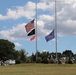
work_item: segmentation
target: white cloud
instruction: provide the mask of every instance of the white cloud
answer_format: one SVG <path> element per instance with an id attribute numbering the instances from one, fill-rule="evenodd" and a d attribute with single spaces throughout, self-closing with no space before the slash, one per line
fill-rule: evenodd
<path id="1" fill-rule="evenodd" d="M 54 2 L 47 2 L 49 3 L 45 2 L 42 2 L 37 4 L 37 8 L 45 11 L 47 10 L 51 11 L 50 10 L 54 8 Z"/>
<path id="2" fill-rule="evenodd" d="M 39 18 L 40 20 L 44 20 L 44 23 L 46 21 L 50 21 L 54 20 L 54 17 L 49 15 L 40 15 Z"/>
<path id="3" fill-rule="evenodd" d="M 14 10 L 9 8 L 8 10 L 7 8 L 7 12 L 6 15 L 4 15 L 0 14 L 0 20 L 13 19 L 14 19 L 14 20 L 22 17 L 26 17 L 28 19 L 34 18 L 32 17 L 35 16 L 35 3 L 31 2 L 28 2 L 27 5 L 23 6 L 24 7 L 20 6 L 17 6 L 15 10 L 14 8 Z"/>
<path id="4" fill-rule="evenodd" d="M 26 24 L 24 23 L 22 24 L 18 24 L 17 26 L 13 26 L 11 29 L 5 30 L 1 30 L 0 33 L 1 38 L 5 38 L 3 39 L 7 38 L 6 39 L 14 40 L 23 39 L 21 38 L 25 39 L 24 38 L 28 39 L 32 36 L 28 37 L 26 32 L 25 27 Z M 38 36 L 42 36 L 48 33 L 46 32 L 49 30 L 44 30 L 44 22 L 42 21 L 37 21 L 37 30 Z"/>
<path id="5" fill-rule="evenodd" d="M 20 46 L 22 45 L 16 42 L 15 44 L 14 42 L 15 46 Z"/>
<path id="6" fill-rule="evenodd" d="M 26 32 L 25 27 L 26 24 L 24 22 L 23 24 L 19 24 L 16 26 L 14 26 L 10 29 L 6 30 L 2 30 L 0 31 L 0 35 L 1 37 L 0 38 L 3 38 L 6 39 L 4 38 L 12 40 L 24 39 L 24 38 L 28 39 L 32 36 L 28 37 Z M 37 30 L 38 36 L 42 36 L 47 34 L 48 30 L 44 29 L 44 22 L 42 21 L 37 21 Z"/>
<path id="7" fill-rule="evenodd" d="M 0 31 L 0 35 L 5 38 L 12 40 L 16 40 L 21 38 L 25 38 L 26 36 L 25 26 L 24 28 L 25 24 L 24 22 L 23 24 L 19 24 L 15 27 L 12 27 L 12 29 L 6 30 L 4 30 Z"/>
<path id="8" fill-rule="evenodd" d="M 37 21 L 37 32 L 38 36 L 43 36 L 43 35 L 47 33 L 45 31 L 47 30 L 44 30 L 44 22 L 42 21 Z"/>
<path id="9" fill-rule="evenodd" d="M 39 17 L 38 26 L 38 30 L 42 31 L 41 32 L 40 31 L 41 35 L 45 35 L 51 31 L 53 28 L 54 30 L 55 25 L 54 27 L 54 17 L 49 15 L 40 15 Z"/>
<path id="10" fill-rule="evenodd" d="M 42 52 L 49 52 L 47 50 L 43 50 Z"/>
<path id="11" fill-rule="evenodd" d="M 4 15 L 0 14 L 0 20 L 14 19 L 14 20 L 22 17 L 26 17 L 27 19 L 31 19 L 35 16 L 36 12 L 36 10 L 35 12 L 36 7 L 35 3 L 31 2 L 29 2 L 24 6 L 17 6 L 12 9 L 13 8 L 8 8 L 7 11 L 6 15 Z M 37 5 L 37 9 L 46 10 L 44 11 L 49 10 L 54 8 L 54 2 L 52 3 L 40 2 L 42 3 L 38 3 Z"/>
<path id="12" fill-rule="evenodd" d="M 76 15 L 75 17 L 76 11 L 76 3 L 74 2 L 70 3 L 72 2 L 66 2 L 62 1 L 60 2 L 57 1 L 57 22 L 58 34 L 59 36 L 68 35 L 76 35 L 76 28 L 75 30 L 76 26 Z M 53 29 L 55 28 L 55 4 L 54 0 L 42 0 L 42 1 L 38 3 L 38 17 L 37 15 L 38 19 L 37 24 L 38 29 L 37 33 L 38 31 L 38 36 L 42 36 L 47 34 L 48 33 Z M 36 12 L 35 11 L 35 3 L 31 2 L 29 2 L 24 6 L 16 6 L 16 10 L 15 8 L 14 10 L 9 8 L 7 11 L 7 12 L 5 16 L 1 14 L 0 15 L 0 20 L 13 19 L 17 19 L 23 17 L 27 17 L 25 18 L 30 19 L 34 17 Z M 25 24 L 21 24 L 17 25 L 18 26 L 11 28 L 13 29 L 5 30 L 0 31 L 0 33 L 3 37 L 8 38 L 14 40 L 21 38 L 22 38 L 26 37 L 26 33 L 24 27 Z M 43 11 L 43 13 L 41 12 L 42 14 L 39 13 L 39 11 Z M 51 12 L 53 13 L 48 14 L 48 12 L 52 11 Z"/>
<path id="13" fill-rule="evenodd" d="M 76 28 L 75 30 L 76 26 L 76 18 L 75 13 L 76 15 L 76 9 L 75 11 L 76 7 L 76 0 L 70 0 L 70 3 L 69 0 L 67 1 L 63 1 L 63 0 L 59 2 L 59 0 L 57 0 L 57 7 L 56 5 L 57 9 L 57 26 L 58 30 L 57 28 L 58 32 L 59 37 L 60 36 L 67 35 L 71 35 L 75 36 L 76 34 Z M 44 15 L 38 16 L 40 17 L 38 18 L 44 22 L 44 31 L 46 28 L 46 30 L 50 30 L 54 28 L 55 26 L 55 15 L 54 17 L 55 11 L 54 14 L 47 15 L 49 16 L 48 18 L 46 14 L 44 17 Z M 41 0 L 47 3 L 46 4 L 50 1 L 51 2 L 51 0 Z M 52 11 L 52 9 L 50 10 L 49 8 L 48 10 Z M 52 1 L 53 2 L 55 1 L 52 0 Z M 55 10 L 54 8 L 53 11 Z M 50 31 L 48 31 L 48 32 L 49 32 Z"/>
<path id="14" fill-rule="evenodd" d="M 61 26 L 59 23 L 58 28 L 59 30 L 58 31 L 60 35 L 71 35 L 75 36 L 76 34 L 76 21 L 70 20 L 65 20 L 67 21 L 63 21 Z"/>

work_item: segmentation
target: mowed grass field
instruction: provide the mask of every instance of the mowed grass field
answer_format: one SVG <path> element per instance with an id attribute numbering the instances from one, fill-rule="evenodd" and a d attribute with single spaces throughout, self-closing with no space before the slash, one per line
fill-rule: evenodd
<path id="1" fill-rule="evenodd" d="M 0 75 L 76 75 L 76 64 L 63 64 L 65 65 L 59 64 L 17 64 L 19 65 L 14 65 L 4 66 L 0 66 Z"/>

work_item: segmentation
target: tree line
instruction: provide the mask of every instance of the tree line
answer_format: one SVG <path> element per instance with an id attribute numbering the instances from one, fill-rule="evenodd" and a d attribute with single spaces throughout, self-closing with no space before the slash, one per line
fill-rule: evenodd
<path id="1" fill-rule="evenodd" d="M 37 52 L 37 60 L 36 57 L 36 53 L 34 54 L 33 52 L 29 57 L 28 54 L 25 49 L 16 50 L 15 48 L 15 44 L 9 41 L 4 39 L 0 39 L 0 60 L 5 61 L 10 59 L 14 60 L 12 59 L 16 60 L 16 64 L 25 63 L 60 63 L 58 64 L 63 63 L 70 63 L 71 64 L 76 63 L 76 54 L 73 53 L 72 50 L 66 50 L 61 53 L 59 51 L 57 54 L 57 59 L 59 60 L 56 60 L 56 53 L 52 52 L 51 53 L 49 52 L 43 51 L 45 52 L 39 53 L 41 52 Z"/>

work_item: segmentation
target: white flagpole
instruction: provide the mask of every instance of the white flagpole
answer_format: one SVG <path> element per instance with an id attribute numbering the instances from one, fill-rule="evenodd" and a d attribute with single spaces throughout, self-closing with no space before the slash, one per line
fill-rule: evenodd
<path id="1" fill-rule="evenodd" d="M 37 46 L 37 2 L 36 5 L 36 61 L 37 63 L 37 58 L 38 56 L 37 51 L 38 53 Z"/>
<path id="2" fill-rule="evenodd" d="M 56 45 L 56 61 L 58 64 L 58 60 L 57 49 L 57 10 L 56 6 L 57 6 L 56 0 L 55 1 L 55 39 L 56 43 L 55 41 Z"/>

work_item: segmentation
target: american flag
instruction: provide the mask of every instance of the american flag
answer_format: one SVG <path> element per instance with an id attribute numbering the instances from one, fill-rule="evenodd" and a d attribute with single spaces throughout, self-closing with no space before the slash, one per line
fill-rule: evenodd
<path id="1" fill-rule="evenodd" d="M 31 31 L 33 28 L 34 30 L 34 19 L 26 25 L 25 26 L 26 31 L 27 33 Z"/>

